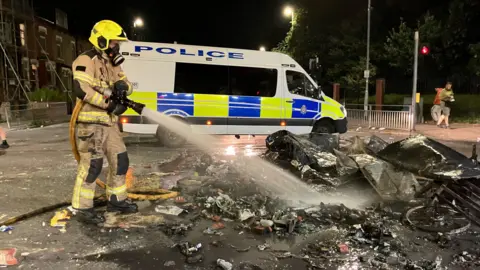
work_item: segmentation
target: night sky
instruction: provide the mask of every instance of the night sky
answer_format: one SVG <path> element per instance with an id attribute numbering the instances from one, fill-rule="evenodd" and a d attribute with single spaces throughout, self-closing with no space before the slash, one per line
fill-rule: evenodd
<path id="1" fill-rule="evenodd" d="M 117 1 L 85 0 L 79 1 L 35 0 L 35 9 L 39 15 L 53 21 L 55 7 L 59 8 L 68 14 L 69 27 L 72 32 L 87 37 L 94 23 L 103 19 L 110 19 L 116 21 L 122 25 L 128 34 L 131 33 L 128 29 L 136 16 L 142 17 L 145 23 L 146 37 L 147 41 L 172 43 L 176 41 L 180 43 L 187 44 L 256 49 L 261 45 L 271 48 L 283 39 L 290 26 L 289 19 L 284 17 L 282 11 L 287 2 L 283 0 L 253 0 L 231 1 L 167 1 L 163 0 L 151 1 L 140 0 L 134 1 Z"/>
<path id="2" fill-rule="evenodd" d="M 299 0 L 205 0 L 198 1 L 192 0 L 187 1 L 183 0 L 119 0 L 115 1 L 99 0 L 34 0 L 35 9 L 38 15 L 53 21 L 55 6 L 68 14 L 69 27 L 72 33 L 87 37 L 94 23 L 103 19 L 110 19 L 118 22 L 123 26 L 128 34 L 135 18 L 142 17 L 145 23 L 144 36 L 146 41 L 172 43 L 176 41 L 183 44 L 203 45 L 252 49 L 257 49 L 262 45 L 269 49 L 276 46 L 285 36 L 290 26 L 289 18 L 283 17 L 283 8 L 287 5 Z M 436 14 L 448 16 L 447 4 L 449 0 L 372 0 L 372 20 L 376 23 L 373 27 L 373 36 L 379 30 L 383 39 L 391 28 L 398 26 L 401 17 L 414 24 L 421 15 L 428 9 L 440 11 Z M 366 18 L 367 0 L 301 0 L 316 10 L 315 14 L 323 17 L 327 23 L 361 15 Z"/>

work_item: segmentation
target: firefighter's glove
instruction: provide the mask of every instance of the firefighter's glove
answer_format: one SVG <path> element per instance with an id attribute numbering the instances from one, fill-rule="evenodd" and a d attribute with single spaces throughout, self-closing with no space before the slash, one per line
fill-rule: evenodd
<path id="1" fill-rule="evenodd" d="M 120 80 L 116 82 L 115 82 L 113 86 L 113 93 L 112 93 L 119 102 L 119 103 L 123 103 L 123 101 L 125 101 L 127 94 L 127 93 L 129 89 L 129 85 L 124 80 Z"/>
<path id="2" fill-rule="evenodd" d="M 106 111 L 110 114 L 114 111 L 117 106 L 118 103 L 114 100 L 114 99 L 110 98 L 107 101 L 108 105 L 106 109 Z"/>
<path id="3" fill-rule="evenodd" d="M 124 113 L 127 109 L 128 108 L 124 105 L 119 103 L 112 99 L 110 99 L 108 103 L 107 111 L 109 114 L 113 114 L 118 116 Z"/>
<path id="4" fill-rule="evenodd" d="M 121 104 L 117 104 L 115 108 L 112 113 L 115 115 L 119 116 L 123 114 L 127 109 L 127 107 L 125 105 Z"/>

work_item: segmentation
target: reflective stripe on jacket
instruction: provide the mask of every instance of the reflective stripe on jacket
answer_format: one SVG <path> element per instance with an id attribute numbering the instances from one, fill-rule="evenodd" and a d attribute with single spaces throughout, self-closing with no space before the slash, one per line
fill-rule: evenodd
<path id="1" fill-rule="evenodd" d="M 100 124 L 110 126 L 117 123 L 119 117 L 109 114 L 106 110 L 108 106 L 107 99 L 111 92 L 115 81 L 122 80 L 126 81 L 129 86 L 128 96 L 132 93 L 132 87 L 120 66 L 114 67 L 108 59 L 95 49 L 91 49 L 77 57 L 72 66 L 74 82 L 73 91 L 78 99 L 85 101 L 77 119 L 77 123 L 89 123 Z"/>

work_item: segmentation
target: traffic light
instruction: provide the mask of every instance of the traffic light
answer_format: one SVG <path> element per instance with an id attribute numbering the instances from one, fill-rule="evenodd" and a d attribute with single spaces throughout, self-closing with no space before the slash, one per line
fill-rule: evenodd
<path id="1" fill-rule="evenodd" d="M 421 49 L 421 53 L 424 55 L 428 55 L 430 50 L 429 49 L 427 46 L 423 46 Z"/>

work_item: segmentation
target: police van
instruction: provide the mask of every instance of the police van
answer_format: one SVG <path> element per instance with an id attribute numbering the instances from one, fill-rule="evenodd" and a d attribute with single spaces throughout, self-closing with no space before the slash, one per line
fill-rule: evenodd
<path id="1" fill-rule="evenodd" d="M 193 133 L 233 135 L 267 135 L 282 129 L 298 134 L 314 132 L 327 133 L 345 133 L 347 129 L 346 109 L 332 98 L 326 96 L 302 67 L 287 55 L 274 52 L 185 45 L 139 42 L 130 41 L 122 45 L 121 51 L 126 59 L 123 68 L 135 89 L 130 99 L 145 104 L 147 108 L 158 111 L 170 116 L 180 118 L 191 125 Z M 157 124 L 153 123 L 129 109 L 120 119 L 125 132 L 141 134 L 156 134 L 159 140 L 172 144 L 166 138 L 165 131 Z"/>

